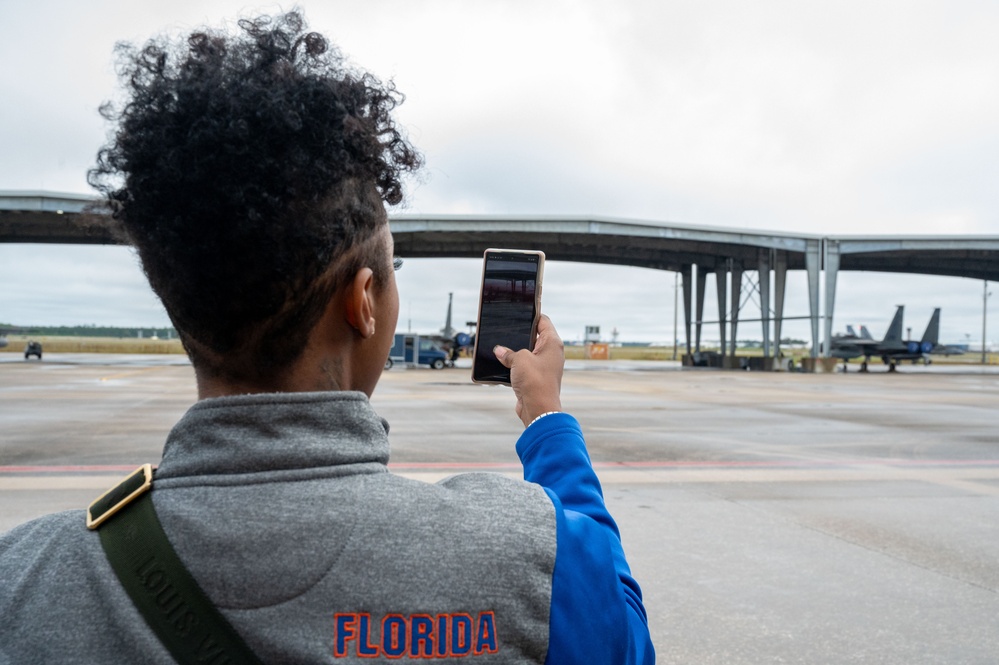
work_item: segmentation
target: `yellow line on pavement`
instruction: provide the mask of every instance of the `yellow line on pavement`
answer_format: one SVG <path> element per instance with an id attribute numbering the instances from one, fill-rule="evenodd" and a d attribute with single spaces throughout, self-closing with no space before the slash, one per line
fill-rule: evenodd
<path id="1" fill-rule="evenodd" d="M 160 369 L 162 369 L 166 366 L 151 366 L 143 368 L 121 372 L 100 378 L 99 380 L 103 382 L 127 377 L 142 373 Z"/>

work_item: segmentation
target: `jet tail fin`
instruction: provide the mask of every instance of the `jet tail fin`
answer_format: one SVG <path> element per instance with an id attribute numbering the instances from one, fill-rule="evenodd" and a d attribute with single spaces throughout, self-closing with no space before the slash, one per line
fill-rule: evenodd
<path id="1" fill-rule="evenodd" d="M 874 340 L 871 334 L 865 325 L 860 325 L 861 338 L 868 340 Z"/>
<path id="2" fill-rule="evenodd" d="M 895 315 L 883 340 L 883 342 L 902 342 L 902 337 L 903 318 L 904 310 L 904 305 L 898 305 Z"/>
<path id="3" fill-rule="evenodd" d="M 939 338 L 940 308 L 935 308 L 930 320 L 921 340 L 921 346 L 929 343 L 931 347 L 936 346 L 939 342 Z"/>
<path id="4" fill-rule="evenodd" d="M 847 334 L 852 337 L 857 337 L 857 335 L 852 325 L 847 325 L 846 328 Z"/>

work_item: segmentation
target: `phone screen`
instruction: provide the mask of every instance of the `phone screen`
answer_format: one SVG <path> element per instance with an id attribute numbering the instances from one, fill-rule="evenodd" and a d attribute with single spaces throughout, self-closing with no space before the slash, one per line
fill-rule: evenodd
<path id="1" fill-rule="evenodd" d="M 536 332 L 539 284 L 544 255 L 539 252 L 526 252 L 495 250 L 487 250 L 484 257 L 484 266 L 472 377 L 474 381 L 487 382 L 510 383 L 510 371 L 496 359 L 492 349 L 497 345 L 502 345 L 513 350 L 532 349 Z"/>

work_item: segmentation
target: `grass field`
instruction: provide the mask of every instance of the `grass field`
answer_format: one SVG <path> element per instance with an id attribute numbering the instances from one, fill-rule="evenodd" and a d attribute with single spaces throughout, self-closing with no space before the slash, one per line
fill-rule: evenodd
<path id="1" fill-rule="evenodd" d="M 8 335 L 8 346 L 0 350 L 2 352 L 23 353 L 28 339 L 42 343 L 43 353 L 106 353 L 129 354 L 183 354 L 184 350 L 178 339 L 167 340 L 157 339 L 85 337 L 43 336 Z"/>
<path id="2" fill-rule="evenodd" d="M 611 347 L 609 351 L 611 360 L 673 360 L 673 346 L 665 347 L 651 347 L 629 346 L 627 347 Z M 932 363 L 942 365 L 974 365 L 981 364 L 981 352 L 970 352 L 962 355 L 948 356 L 932 356 Z M 809 356 L 809 350 L 805 348 L 782 349 L 784 357 L 793 359 L 798 365 L 801 359 Z M 584 346 L 565 346 L 565 358 L 575 360 L 584 359 L 585 351 Z M 761 348 L 740 348 L 736 354 L 741 357 L 761 357 L 763 353 Z M 987 355 L 987 364 L 999 365 L 999 354 L 993 353 Z M 677 360 L 681 358 L 686 351 L 685 346 L 681 346 L 677 351 Z M 702 347 L 703 352 L 718 352 L 717 347 Z M 849 365 L 860 366 L 860 359 L 852 359 Z M 873 358 L 872 363 L 881 364 L 880 358 Z"/>
<path id="3" fill-rule="evenodd" d="M 129 354 L 184 354 L 180 340 L 124 338 L 43 336 L 8 335 L 8 346 L 0 350 L 7 353 L 23 353 L 28 339 L 42 343 L 44 353 L 106 353 Z M 673 359 L 674 347 L 648 346 L 610 347 L 610 360 L 621 360 L 664 361 Z M 981 354 L 976 352 L 955 356 L 935 356 L 931 361 L 935 364 L 948 365 L 981 364 Z M 585 358 L 585 349 L 581 346 L 565 346 L 566 359 L 577 360 Z M 807 349 L 794 348 L 784 351 L 785 357 L 793 358 L 796 364 L 809 353 Z M 740 349 L 737 355 L 745 357 L 762 357 L 762 349 Z M 987 356 L 988 364 L 999 365 L 999 354 L 993 353 Z M 685 352 L 685 346 L 676 350 L 678 360 Z M 712 352 L 718 349 L 705 347 L 703 351 Z M 859 360 L 855 359 L 850 364 L 859 366 Z M 872 359 L 876 364 L 881 362 L 877 359 Z"/>

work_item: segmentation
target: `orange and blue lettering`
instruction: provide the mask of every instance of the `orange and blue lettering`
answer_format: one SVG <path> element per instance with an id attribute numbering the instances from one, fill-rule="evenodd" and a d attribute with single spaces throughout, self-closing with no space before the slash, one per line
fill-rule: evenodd
<path id="1" fill-rule="evenodd" d="M 428 615 L 413 615 L 411 619 L 411 634 L 410 657 L 433 657 L 434 653 L 434 623 L 433 618 Z"/>
<path id="2" fill-rule="evenodd" d="M 373 623 L 370 613 L 334 613 L 333 657 L 344 658 L 354 655 L 359 658 L 428 658 L 465 657 L 499 653 L 495 613 L 489 611 L 479 613 L 476 617 L 466 613 L 440 614 L 433 616 L 426 614 L 388 614 L 382 619 L 380 637 L 372 640 Z"/>
<path id="3" fill-rule="evenodd" d="M 356 633 L 355 626 L 357 619 L 357 614 L 337 614 L 334 616 L 335 628 L 334 656 L 340 658 L 347 657 L 348 653 L 347 648 L 347 642 L 356 638 Z"/>
<path id="4" fill-rule="evenodd" d="M 484 653 L 495 653 L 498 651 L 495 627 L 495 618 L 493 612 L 484 612 L 479 615 L 478 626 L 475 649 L 475 654 L 480 655 Z"/>
<path id="5" fill-rule="evenodd" d="M 436 618 L 436 649 L 435 653 L 436 657 L 441 658 L 450 655 L 448 648 L 449 644 L 448 635 L 448 631 L 450 615 L 446 614 L 439 614 Z"/>
<path id="6" fill-rule="evenodd" d="M 472 643 L 472 618 L 467 614 L 451 614 L 450 639 L 450 655 L 455 656 L 465 656 L 471 651 Z"/>
<path id="7" fill-rule="evenodd" d="M 359 614 L 358 623 L 358 631 L 357 656 L 364 658 L 375 658 L 381 655 L 378 645 L 372 645 L 370 642 L 370 614 Z"/>
<path id="8" fill-rule="evenodd" d="M 404 655 L 407 650 L 407 624 L 406 620 L 402 615 L 394 614 L 389 614 L 383 619 L 382 626 L 382 650 L 385 656 L 391 658 L 398 658 Z"/>

